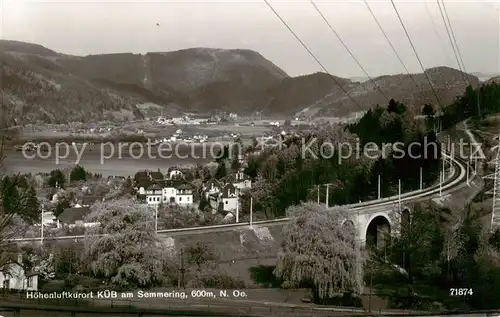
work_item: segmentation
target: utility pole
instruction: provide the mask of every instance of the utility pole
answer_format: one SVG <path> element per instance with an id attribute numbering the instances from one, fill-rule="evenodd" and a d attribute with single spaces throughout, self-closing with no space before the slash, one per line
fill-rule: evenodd
<path id="1" fill-rule="evenodd" d="M 477 97 L 477 103 L 478 113 L 478 117 L 481 117 L 480 104 L 480 88 L 478 88 Z"/>
<path id="2" fill-rule="evenodd" d="M 420 167 L 420 187 L 419 185 L 420 190 L 423 190 L 423 169 L 424 168 Z"/>
<path id="3" fill-rule="evenodd" d="M 250 226 L 252 229 L 253 223 L 253 197 L 250 197 Z"/>
<path id="4" fill-rule="evenodd" d="M 398 206 L 400 212 L 401 210 L 401 179 L 398 179 Z"/>
<path id="5" fill-rule="evenodd" d="M 451 151 L 451 146 L 450 137 L 448 134 L 447 139 L 447 152 L 450 153 Z M 451 156 L 450 158 L 450 165 L 451 163 Z"/>
<path id="6" fill-rule="evenodd" d="M 381 176 L 379 173 L 378 178 L 378 198 L 380 201 L 381 197 Z"/>
<path id="7" fill-rule="evenodd" d="M 180 267 L 178 281 L 178 288 L 180 289 L 182 285 L 183 289 L 185 287 L 184 282 L 184 275 L 185 271 L 184 266 L 184 258 L 183 247 L 181 247 L 180 254 Z"/>
<path id="8" fill-rule="evenodd" d="M 41 209 L 41 241 L 40 239 L 41 243 L 41 247 L 43 248 L 44 231 L 44 204 L 42 204 Z"/>
<path id="9" fill-rule="evenodd" d="M 238 192 L 237 196 L 237 200 L 236 213 L 236 223 L 239 223 L 239 210 L 240 200 L 240 196 Z"/>
<path id="10" fill-rule="evenodd" d="M 320 187 L 321 186 L 317 185 L 317 203 L 319 206 L 320 202 Z"/>
<path id="11" fill-rule="evenodd" d="M 155 207 L 155 234 L 158 234 L 158 204 L 156 204 Z"/>
<path id="12" fill-rule="evenodd" d="M 372 293 L 373 281 L 373 268 L 371 268 L 370 271 L 370 288 L 369 297 L 368 308 L 368 312 L 371 312 Z"/>
<path id="13" fill-rule="evenodd" d="M 450 147 L 449 165 L 449 176 L 451 177 L 453 172 L 453 168 L 452 170 L 453 165 L 454 149 Z"/>
<path id="14" fill-rule="evenodd" d="M 444 175 L 442 171 L 440 173 L 440 179 L 439 194 L 440 199 L 442 196 L 442 186 Z"/>
<path id="15" fill-rule="evenodd" d="M 329 208 L 329 184 L 326 184 L 326 208 Z"/>
<path id="16" fill-rule="evenodd" d="M 445 162 L 446 160 L 444 156 L 443 155 L 442 153 L 442 170 L 443 176 L 444 178 L 445 168 Z"/>
<path id="17" fill-rule="evenodd" d="M 467 170 L 466 175 L 467 173 L 467 179 L 466 184 L 469 185 L 469 177 L 470 169 L 469 165 L 470 166 L 469 162 L 467 162 Z"/>

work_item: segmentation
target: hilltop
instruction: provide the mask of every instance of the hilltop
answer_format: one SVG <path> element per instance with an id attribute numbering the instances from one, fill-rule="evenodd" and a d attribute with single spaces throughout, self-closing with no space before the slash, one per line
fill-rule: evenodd
<path id="1" fill-rule="evenodd" d="M 500 76 L 496 76 L 491 78 L 490 78 L 485 82 L 487 83 L 491 83 L 496 82 L 494 83 L 500 84 Z"/>
<path id="2" fill-rule="evenodd" d="M 168 52 L 153 52 L 142 55 L 127 53 L 75 56 L 59 53 L 37 44 L 2 40 L 0 44 L 2 103 L 2 113 L 7 125 L 23 124 L 37 121 L 63 123 L 72 121 L 119 120 L 130 120 L 157 115 L 161 112 L 173 116 L 184 112 L 205 113 L 216 111 L 229 111 L 248 114 L 258 111 L 271 116 L 291 116 L 298 112 L 308 115 L 345 116 L 360 110 L 345 96 L 344 89 L 357 101 L 362 109 L 367 109 L 379 103 L 387 103 L 371 81 L 360 82 L 338 77 L 333 77 L 343 88 L 337 86 L 329 74 L 319 73 L 296 77 L 291 77 L 256 51 L 237 49 L 194 48 Z M 435 103 L 435 99 L 424 74 L 415 74 L 414 77 L 422 91 L 418 90 L 408 75 L 377 76 L 374 81 L 388 97 L 412 104 L 421 105 L 428 102 Z M 445 105 L 462 93 L 465 86 L 459 70 L 441 67 L 426 70 L 442 101 Z M 476 86 L 480 83 L 477 77 L 469 75 L 471 85 Z"/>

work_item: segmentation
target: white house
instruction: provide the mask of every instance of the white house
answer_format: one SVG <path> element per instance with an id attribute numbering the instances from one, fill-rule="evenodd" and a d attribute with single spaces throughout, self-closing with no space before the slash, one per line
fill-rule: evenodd
<path id="1" fill-rule="evenodd" d="M 167 177 L 167 179 L 176 179 L 183 178 L 184 176 L 184 175 L 180 170 L 174 169 L 173 169 L 166 175 Z"/>
<path id="2" fill-rule="evenodd" d="M 51 211 L 47 211 L 49 212 L 42 212 L 42 221 L 44 226 L 49 226 L 57 223 L 57 220 L 53 212 Z"/>
<path id="3" fill-rule="evenodd" d="M 144 192 L 144 194 L 146 197 L 147 204 L 152 205 L 157 205 L 163 202 L 163 187 L 156 183 L 153 183 L 153 184 L 146 188 Z"/>
<path id="4" fill-rule="evenodd" d="M 0 288 L 8 290 L 23 290 L 38 291 L 38 274 L 34 272 L 26 271 L 23 265 L 23 261 L 21 253 L 18 257 L 17 262 L 13 262 L 5 266 L 0 272 Z"/>
<path id="5" fill-rule="evenodd" d="M 189 205 L 194 204 L 193 195 L 193 189 L 191 185 L 183 180 L 178 179 L 177 179 L 163 181 L 151 182 L 149 186 L 145 187 L 141 186 L 139 192 L 138 191 L 140 197 L 145 200 L 148 205 L 170 204 Z"/>
<path id="6" fill-rule="evenodd" d="M 250 178 L 241 171 L 240 170 L 237 174 L 236 172 L 234 183 L 233 183 L 236 188 L 240 190 L 249 189 L 251 189 L 252 185 L 252 182 Z"/>
<path id="7" fill-rule="evenodd" d="M 193 189 L 191 185 L 187 183 L 184 183 L 176 188 L 176 203 L 180 205 L 189 205 L 193 204 Z"/>
<path id="8" fill-rule="evenodd" d="M 163 203 L 176 203 L 177 199 L 177 197 L 176 199 L 177 193 L 176 186 L 178 186 L 175 182 L 171 181 L 166 181 L 164 186 L 162 190 L 162 197 Z"/>
<path id="9" fill-rule="evenodd" d="M 206 182 L 203 186 L 203 190 L 207 199 L 211 196 L 218 194 L 222 191 L 222 186 L 218 180 L 214 179 L 210 179 L 210 180 Z"/>
<path id="10" fill-rule="evenodd" d="M 234 185 L 229 183 L 225 186 L 223 190 L 222 197 L 223 210 L 226 211 L 233 211 L 237 209 L 238 203 L 238 190 Z"/>

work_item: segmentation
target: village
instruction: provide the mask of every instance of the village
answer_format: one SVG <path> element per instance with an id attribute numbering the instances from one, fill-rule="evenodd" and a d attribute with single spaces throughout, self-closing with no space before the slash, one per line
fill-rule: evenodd
<path id="1" fill-rule="evenodd" d="M 0 187 L 4 190 L 11 183 L 18 183 L 19 194 L 31 202 L 26 219 L 20 219 L 25 226 L 21 236 L 16 234 L 16 238 L 37 238 L 41 240 L 53 237 L 83 235 L 90 228 L 99 226 L 98 222 L 86 220 L 98 204 L 109 203 L 115 200 L 128 199 L 131 204 L 140 204 L 156 216 L 157 230 L 189 226 L 201 226 L 209 224 L 220 224 L 238 221 L 238 215 L 252 187 L 252 179 L 244 172 L 252 155 L 258 155 L 262 149 L 255 146 L 243 153 L 229 155 L 229 147 L 225 148 L 225 155 L 208 164 L 188 167 L 172 167 L 165 171 L 157 170 L 137 170 L 133 176 L 110 176 L 105 178 L 101 175 L 92 173 L 77 165 L 71 168 L 53 170 L 49 173 L 28 174 L 6 177 Z M 17 290 L 37 290 L 39 271 L 27 270 L 27 261 L 37 261 L 25 254 L 19 253 L 17 259 L 12 266 L 9 274 L 0 274 L 0 284 L 4 289 Z M 183 224 L 180 218 L 196 219 Z"/>
<path id="2" fill-rule="evenodd" d="M 191 213 L 195 217 L 196 213 L 207 213 L 217 216 L 221 223 L 233 222 L 241 203 L 241 198 L 245 191 L 251 189 L 252 180 L 240 170 L 223 178 L 218 180 L 214 178 L 202 183 L 201 191 L 191 182 L 186 180 L 184 173 L 179 169 L 173 168 L 165 174 L 160 171 L 140 171 L 136 173 L 133 182 L 132 188 L 127 188 L 127 182 L 132 178 L 118 177 L 111 177 L 104 183 L 111 189 L 118 189 L 123 193 L 128 191 L 130 199 L 148 206 L 154 215 L 161 207 L 165 211 L 175 208 L 177 213 Z M 51 211 L 42 211 L 42 219 L 43 227 L 38 224 L 34 223 L 28 232 L 28 236 L 38 236 L 41 240 L 45 237 L 84 234 L 86 228 L 97 226 L 100 223 L 86 221 L 87 216 L 92 213 L 93 207 L 97 204 L 112 198 L 107 193 L 103 195 L 102 188 L 93 193 L 89 190 L 89 186 L 84 185 L 78 188 L 82 191 L 75 196 L 75 187 L 68 186 L 64 189 L 56 183 L 55 192 L 48 204 L 42 208 L 53 206 Z M 0 274 L 0 284 L 4 289 L 17 290 L 37 290 L 37 272 L 25 271 L 25 255 L 19 253 L 17 263 L 22 265 L 14 265 L 10 274 Z M 200 200 L 205 200 L 204 210 L 199 210 Z M 97 176 L 89 178 L 89 183 L 95 183 Z M 79 180 L 78 185 L 85 184 Z M 69 197 L 73 197 L 73 201 L 69 201 Z M 61 210 L 60 206 L 68 206 Z"/>
<path id="3" fill-rule="evenodd" d="M 252 181 L 244 172 L 247 161 L 246 156 L 240 155 L 235 159 L 240 167 L 221 178 L 211 177 L 205 180 L 198 178 L 204 172 L 199 173 L 196 168 L 181 168 L 173 167 L 164 173 L 159 170 L 153 171 L 149 170 L 137 171 L 133 177 L 111 176 L 104 182 L 100 179 L 100 175 L 89 177 L 89 183 L 97 182 L 105 184 L 104 188 L 90 189 L 85 183 L 79 182 L 80 187 L 63 187 L 57 184 L 53 190 L 54 193 L 49 201 L 48 206 L 66 206 L 61 212 L 55 215 L 54 211 L 44 211 L 42 216 L 44 227 L 52 229 L 46 232 L 60 232 L 60 229 L 72 229 L 83 228 L 97 224 L 85 223 L 86 216 L 90 214 L 95 203 L 128 195 L 131 199 L 147 205 L 154 209 L 170 206 L 187 210 L 195 213 L 203 200 L 203 211 L 210 210 L 213 214 L 222 213 L 226 222 L 233 220 L 241 204 L 240 200 L 246 191 L 251 189 Z M 119 194 L 105 193 L 104 192 L 113 190 L 122 192 Z M 72 201 L 68 201 L 68 197 L 72 197 Z"/>

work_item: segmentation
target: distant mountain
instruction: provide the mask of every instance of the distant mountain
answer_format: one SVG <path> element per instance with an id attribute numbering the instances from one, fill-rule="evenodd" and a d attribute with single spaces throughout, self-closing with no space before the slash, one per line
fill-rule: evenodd
<path id="1" fill-rule="evenodd" d="M 363 110 L 388 102 L 371 81 L 335 77 L 322 73 L 290 78 L 285 72 L 258 53 L 250 50 L 230 49 L 195 48 L 169 52 L 156 52 L 143 55 L 130 53 L 75 56 L 58 53 L 39 45 L 13 41 L 0 41 L 0 60 L 2 67 L 0 86 L 2 90 L 1 115 L 8 125 L 40 121 L 59 123 L 74 121 L 121 120 L 125 121 L 159 114 L 178 115 L 186 112 L 207 113 L 214 111 L 230 111 L 242 114 L 248 114 L 258 111 L 271 116 L 290 116 L 299 112 L 306 115 L 345 116 L 360 110 L 343 92 L 348 92 Z M 424 74 L 415 74 L 414 78 L 418 84 L 418 89 L 408 75 L 381 76 L 373 79 L 388 98 L 394 98 L 406 103 L 418 105 L 436 101 Z M 449 103 L 464 90 L 465 86 L 460 72 L 451 68 L 441 67 L 426 71 L 442 102 Z M 470 81 L 473 86 L 480 84 L 477 77 L 468 75 Z"/>
<path id="2" fill-rule="evenodd" d="M 489 80 L 491 78 L 495 77 L 500 76 L 500 73 L 496 72 L 489 72 L 485 73 L 481 72 L 472 72 L 471 75 L 473 75 L 479 78 L 480 81 L 485 82 Z"/>
<path id="3" fill-rule="evenodd" d="M 341 89 L 333 86 L 332 90 L 337 94 L 329 94 L 319 102 L 317 106 L 310 110 L 316 115 L 325 116 L 343 116 L 349 113 L 366 109 L 376 104 L 386 105 L 388 99 L 392 98 L 405 104 L 420 107 L 427 103 L 434 104 L 438 104 L 435 93 L 437 94 L 440 104 L 444 106 L 448 105 L 453 102 L 458 95 L 462 95 L 467 85 L 464 80 L 464 76 L 473 87 L 479 86 L 480 82 L 477 77 L 470 75 L 462 76 L 462 72 L 448 67 L 437 67 L 425 70 L 427 76 L 423 73 L 408 75 L 389 75 L 373 78 L 373 81 L 366 81 L 362 83 L 354 83 L 342 88 L 357 102 L 355 103 L 343 93 L 341 98 L 338 91 Z M 433 91 L 427 79 L 428 75 L 434 89 Z"/>
<path id="4" fill-rule="evenodd" d="M 486 82 L 487 83 L 492 83 L 494 82 L 500 85 L 500 76 L 496 76 L 496 77 L 489 78 Z"/>
<path id="5" fill-rule="evenodd" d="M 361 83 L 369 80 L 369 78 L 367 77 L 350 77 L 349 79 L 354 82 L 361 82 Z"/>
<path id="6" fill-rule="evenodd" d="M 0 41 L 0 59 L 2 66 L 1 86 L 2 90 L 2 113 L 18 124 L 37 121 L 56 122 L 104 120 L 128 120 L 162 112 L 168 115 L 177 114 L 181 111 L 207 112 L 214 110 L 239 111 L 244 108 L 253 111 L 256 104 L 248 104 L 248 98 L 258 96 L 267 87 L 279 84 L 288 75 L 258 53 L 248 50 L 230 50 L 198 48 L 162 53 L 149 53 L 145 55 L 131 54 L 114 54 L 92 55 L 83 57 L 60 54 L 39 45 L 13 41 Z M 154 103 L 160 107 L 137 106 L 145 103 Z"/>

